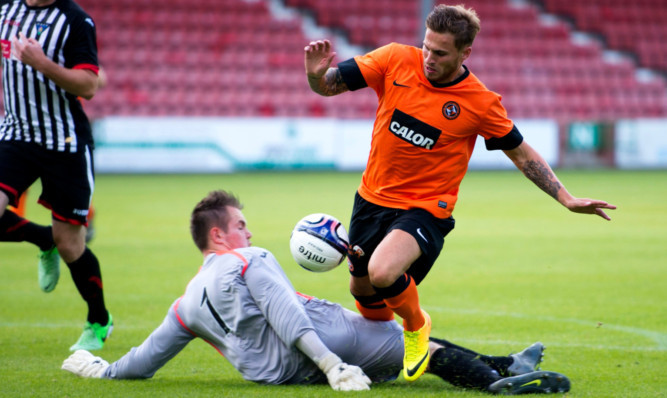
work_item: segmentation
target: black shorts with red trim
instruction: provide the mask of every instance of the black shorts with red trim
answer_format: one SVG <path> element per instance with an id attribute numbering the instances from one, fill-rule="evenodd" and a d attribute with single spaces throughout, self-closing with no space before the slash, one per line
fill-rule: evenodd
<path id="1" fill-rule="evenodd" d="M 37 179 L 41 180 L 42 192 L 39 198 L 39 203 L 51 210 L 54 219 L 76 225 L 87 225 L 87 217 L 94 187 L 94 171 L 92 150 L 87 146 L 76 153 L 62 152 L 48 150 L 37 144 L 13 141 L 0 141 L 0 189 L 8 195 L 10 205 L 16 205 L 21 194 L 27 190 Z"/>
<path id="2" fill-rule="evenodd" d="M 383 207 L 369 202 L 360 196 L 358 191 L 355 195 L 355 201 L 349 229 L 350 252 L 347 256 L 351 275 L 361 277 L 368 275 L 368 263 L 374 251 L 379 244 L 390 231 L 397 229 L 407 232 L 415 238 L 420 247 L 422 254 L 410 267 L 407 272 L 418 284 L 425 278 L 443 249 L 445 236 L 454 229 L 455 221 L 452 217 L 445 219 L 437 218 L 424 209 L 416 208 L 406 210 Z"/>

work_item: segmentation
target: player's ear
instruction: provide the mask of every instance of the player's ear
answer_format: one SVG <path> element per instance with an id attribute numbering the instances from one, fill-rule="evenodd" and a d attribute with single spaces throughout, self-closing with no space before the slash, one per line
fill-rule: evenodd
<path id="1" fill-rule="evenodd" d="M 217 246 L 226 243 L 226 234 L 221 228 L 217 227 L 212 227 L 209 231 L 209 241 L 212 243 Z"/>
<path id="2" fill-rule="evenodd" d="M 468 59 L 471 53 L 472 49 L 472 47 L 470 46 L 466 47 L 465 47 L 462 52 L 462 60 L 464 61 Z"/>

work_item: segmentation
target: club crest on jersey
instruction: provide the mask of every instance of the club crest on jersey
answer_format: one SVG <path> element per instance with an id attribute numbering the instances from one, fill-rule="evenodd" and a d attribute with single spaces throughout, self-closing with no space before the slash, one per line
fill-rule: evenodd
<path id="1" fill-rule="evenodd" d="M 35 24 L 36 32 L 38 37 L 48 28 L 51 26 L 49 25 L 51 24 L 38 22 L 38 23 Z"/>
<path id="2" fill-rule="evenodd" d="M 395 136 L 418 147 L 431 150 L 441 135 L 441 130 L 427 124 L 395 108 L 388 128 Z"/>
<path id="3" fill-rule="evenodd" d="M 445 103 L 442 108 L 442 113 L 444 117 L 450 120 L 456 119 L 459 116 L 460 112 L 460 107 L 457 103 L 453 101 L 448 101 L 450 102 Z"/>

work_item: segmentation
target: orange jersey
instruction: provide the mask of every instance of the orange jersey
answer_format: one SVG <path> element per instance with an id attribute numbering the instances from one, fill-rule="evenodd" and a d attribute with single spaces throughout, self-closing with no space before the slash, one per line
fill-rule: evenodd
<path id="1" fill-rule="evenodd" d="M 438 88 L 428 81 L 423 72 L 423 60 L 421 48 L 393 43 L 339 64 L 343 79 L 351 90 L 369 86 L 377 92 L 379 102 L 372 135 L 370 154 L 358 192 L 364 199 L 381 206 L 400 209 L 423 208 L 439 218 L 445 218 L 451 215 L 458 197 L 459 186 L 465 174 L 478 134 L 487 139 L 504 137 L 513 130 L 513 125 L 500 101 L 500 95 L 490 91 L 468 70 L 454 82 Z"/>

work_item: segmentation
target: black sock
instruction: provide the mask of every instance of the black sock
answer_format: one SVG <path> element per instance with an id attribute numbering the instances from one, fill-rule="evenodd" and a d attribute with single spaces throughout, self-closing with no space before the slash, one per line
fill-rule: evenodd
<path id="1" fill-rule="evenodd" d="M 445 381 L 457 387 L 486 390 L 489 385 L 501 378 L 495 370 L 485 363 L 478 357 L 464 350 L 460 350 L 456 348 L 451 347 L 449 348 L 440 348 L 434 352 L 429 363 L 429 372 L 441 377 Z"/>
<path id="2" fill-rule="evenodd" d="M 459 346 L 448 341 L 447 340 L 430 337 L 431 340 L 447 348 L 452 348 L 469 353 L 470 354 L 478 357 L 482 361 L 498 372 L 501 376 L 505 377 L 509 376 L 508 368 L 514 362 L 513 358 L 506 356 L 493 356 L 483 355 L 464 347 Z"/>
<path id="3" fill-rule="evenodd" d="M 86 247 L 84 253 L 75 261 L 67 264 L 69 268 L 74 282 L 80 294 L 87 304 L 89 309 L 87 319 L 91 323 L 98 323 L 105 326 L 108 322 L 108 313 L 104 303 L 102 280 L 99 263 L 95 255 Z"/>
<path id="4" fill-rule="evenodd" d="M 479 358 L 487 364 L 492 368 L 498 372 L 500 376 L 505 377 L 510 376 L 508 369 L 514 361 L 514 359 L 508 356 L 488 356 L 484 355 Z"/>
<path id="5" fill-rule="evenodd" d="M 2 217 L 0 217 L 0 241 L 11 242 L 21 242 L 26 241 L 37 245 L 42 251 L 50 249 L 54 246 L 54 242 L 52 234 L 52 230 L 50 226 L 42 226 L 31 222 L 25 219 L 8 209 L 6 209 Z"/>
<path id="6" fill-rule="evenodd" d="M 457 345 L 447 340 L 435 338 L 436 337 L 430 337 L 430 340 L 435 342 L 441 345 L 446 348 L 454 348 L 460 351 L 463 351 L 473 355 L 474 356 L 480 356 L 481 354 L 467 348 L 460 346 Z"/>

